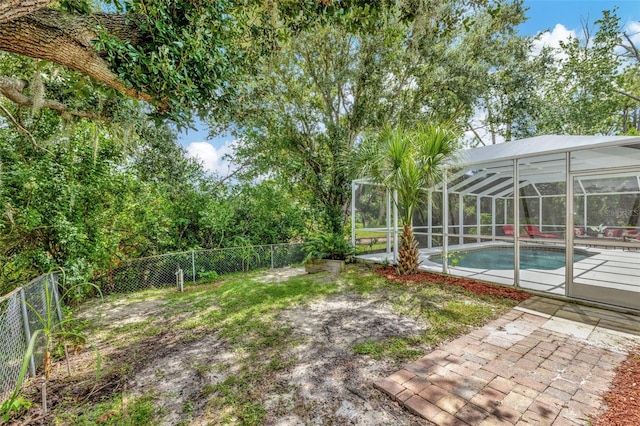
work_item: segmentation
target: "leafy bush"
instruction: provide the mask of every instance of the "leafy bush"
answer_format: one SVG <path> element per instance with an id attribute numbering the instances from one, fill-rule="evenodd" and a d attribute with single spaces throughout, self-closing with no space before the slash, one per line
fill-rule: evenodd
<path id="1" fill-rule="evenodd" d="M 355 249 L 352 244 L 345 239 L 343 235 L 337 234 L 321 234 L 305 242 L 303 249 L 306 254 L 305 261 L 309 259 L 321 259 L 344 260 L 350 260 L 355 254 Z"/>
<path id="2" fill-rule="evenodd" d="M 214 270 L 211 271 L 201 272 L 197 275 L 202 279 L 203 279 L 207 281 L 214 281 L 219 278 L 219 274 Z"/>

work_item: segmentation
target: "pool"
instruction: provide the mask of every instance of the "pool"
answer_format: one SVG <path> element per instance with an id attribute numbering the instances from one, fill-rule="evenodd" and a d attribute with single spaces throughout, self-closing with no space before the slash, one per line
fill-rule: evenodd
<path id="1" fill-rule="evenodd" d="M 478 269 L 514 270 L 514 260 L 513 247 L 488 247 L 484 248 L 465 251 L 453 251 L 449 253 L 448 265 L 454 267 L 462 267 Z M 554 270 L 565 266 L 565 249 L 560 247 L 556 248 L 544 247 L 522 247 L 520 250 L 520 269 L 529 269 Z M 583 250 L 574 250 L 574 262 L 585 259 L 593 255 L 593 254 Z M 442 255 L 429 256 L 430 261 L 440 264 L 442 264 Z"/>

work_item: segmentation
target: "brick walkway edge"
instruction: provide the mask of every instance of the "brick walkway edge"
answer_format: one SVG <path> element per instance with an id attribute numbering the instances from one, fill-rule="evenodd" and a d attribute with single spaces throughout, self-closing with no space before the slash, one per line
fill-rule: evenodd
<path id="1" fill-rule="evenodd" d="M 449 343 L 387 377 L 375 381 L 373 385 L 413 413 L 439 425 L 510 425 L 515 424 L 554 425 L 584 425 L 604 407 L 601 394 L 607 390 L 615 374 L 615 367 L 625 358 L 625 354 L 592 345 L 585 340 L 541 327 L 549 320 L 548 316 L 539 316 L 516 308 L 489 324 Z"/>

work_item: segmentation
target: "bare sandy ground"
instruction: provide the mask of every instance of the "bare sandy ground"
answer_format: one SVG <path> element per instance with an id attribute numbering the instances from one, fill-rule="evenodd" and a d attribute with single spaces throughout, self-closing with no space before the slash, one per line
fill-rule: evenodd
<path id="1" fill-rule="evenodd" d="M 416 425 L 425 423 L 402 409 L 372 387 L 373 380 L 391 373 L 398 367 L 387 361 L 378 361 L 352 352 L 354 344 L 367 340 L 377 340 L 389 337 L 417 335 L 424 331 L 425 325 L 411 318 L 396 314 L 380 295 L 364 297 L 354 293 L 342 293 L 310 304 L 282 311 L 278 319 L 282 326 L 290 329 L 299 344 L 287 350 L 285 358 L 296 360 L 290 367 L 279 372 L 275 378 L 277 392 L 264 395 L 262 403 L 267 413 L 265 424 L 282 426 L 305 425 Z M 169 333 L 160 333 L 152 347 L 139 347 L 140 352 L 152 352 L 129 377 L 125 390 L 127 398 L 152 394 L 162 401 L 158 422 L 163 425 L 190 424 L 210 424 L 215 413 L 207 412 L 207 397 L 202 395 L 201 389 L 221 382 L 237 369 L 243 355 L 235 352 L 217 335 L 209 335 L 189 343 L 176 343 L 176 336 Z M 162 311 L 164 302 L 156 299 L 132 302 L 121 301 L 103 305 L 102 309 L 89 311 L 99 323 L 119 327 L 151 320 Z M 285 268 L 278 270 L 269 270 L 254 280 L 277 283 L 305 273 L 303 268 Z M 108 347 L 109 342 L 101 341 L 98 346 Z"/>

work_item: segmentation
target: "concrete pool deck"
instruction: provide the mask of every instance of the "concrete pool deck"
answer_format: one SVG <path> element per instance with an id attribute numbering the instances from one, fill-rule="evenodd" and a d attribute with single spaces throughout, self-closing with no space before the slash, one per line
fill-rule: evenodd
<path id="1" fill-rule="evenodd" d="M 587 247 L 575 247 L 579 249 L 591 252 L 592 256 L 574 263 L 574 280 L 584 284 L 628 291 L 637 292 L 640 298 L 640 251 L 611 248 Z M 554 270 L 532 269 L 520 269 L 519 286 L 524 289 L 564 296 L 566 292 L 566 269 L 562 267 Z M 458 276 L 505 285 L 514 286 L 514 270 L 500 270 L 484 268 L 450 267 L 449 271 L 450 275 Z M 421 270 L 442 273 L 442 265 L 429 260 L 429 256 L 441 254 L 442 247 L 427 249 L 420 249 Z M 485 242 L 460 245 L 453 245 L 448 248 L 450 252 L 463 251 L 501 246 L 505 246 L 506 242 Z M 393 254 L 383 253 L 357 255 L 358 259 L 379 263 L 393 263 Z M 528 242 L 527 247 L 560 248 L 565 246 L 556 244 L 532 243 Z"/>
<path id="2" fill-rule="evenodd" d="M 605 407 L 601 396 L 608 390 L 615 373 L 615 369 L 626 357 L 629 350 L 640 345 L 640 317 L 539 297 L 533 297 L 492 322 L 464 336 L 445 344 L 418 360 L 408 364 L 390 376 L 376 380 L 373 385 L 413 413 L 437 425 L 511 425 L 516 424 L 559 425 L 586 425 Z"/>

